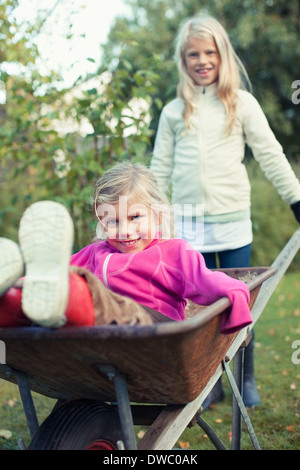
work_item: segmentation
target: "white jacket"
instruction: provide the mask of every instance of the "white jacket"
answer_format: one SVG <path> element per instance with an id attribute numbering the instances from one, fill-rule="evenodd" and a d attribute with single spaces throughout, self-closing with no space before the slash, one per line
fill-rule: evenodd
<path id="1" fill-rule="evenodd" d="M 239 89 L 237 111 L 234 128 L 230 136 L 226 132 L 226 114 L 224 106 L 217 96 L 215 84 L 205 88 L 199 86 L 195 98 L 196 110 L 192 116 L 193 129 L 187 131 L 182 116 L 184 105 L 182 99 L 176 98 L 164 107 L 161 114 L 150 167 L 157 179 L 161 189 L 166 192 L 171 181 L 172 187 L 172 203 L 184 213 L 184 205 L 193 205 L 193 213 L 197 204 L 202 205 L 206 221 L 232 221 L 237 220 L 236 214 L 249 214 L 250 206 L 250 185 L 244 163 L 245 143 L 250 147 L 255 158 L 259 163 L 264 173 L 276 188 L 281 197 L 289 204 L 300 201 L 300 185 L 279 143 L 276 139 L 258 102 L 250 93 Z"/>

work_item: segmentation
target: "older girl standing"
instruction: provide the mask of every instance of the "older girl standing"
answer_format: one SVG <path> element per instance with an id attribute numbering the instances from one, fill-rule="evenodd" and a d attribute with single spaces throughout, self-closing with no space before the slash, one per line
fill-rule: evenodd
<path id="1" fill-rule="evenodd" d="M 296 218 L 300 223 L 300 184 L 273 133 L 259 104 L 252 94 L 245 90 L 245 85 L 249 83 L 246 71 L 233 49 L 226 32 L 216 18 L 197 16 L 184 22 L 177 37 L 176 48 L 176 59 L 179 73 L 178 96 L 164 107 L 159 122 L 151 166 L 160 187 L 166 192 L 172 184 L 172 200 L 176 215 L 177 236 L 187 239 L 197 250 L 201 251 L 209 268 L 216 268 L 218 259 L 220 268 L 249 266 L 252 235 L 250 185 L 244 163 L 245 145 L 249 146 L 267 178 L 271 181 L 282 198 L 291 206 Z M 254 378 L 252 341 L 245 352 L 244 402 L 248 406 L 254 406 L 260 403 Z M 218 401 L 222 395 L 221 383 L 211 394 L 211 401 Z"/>

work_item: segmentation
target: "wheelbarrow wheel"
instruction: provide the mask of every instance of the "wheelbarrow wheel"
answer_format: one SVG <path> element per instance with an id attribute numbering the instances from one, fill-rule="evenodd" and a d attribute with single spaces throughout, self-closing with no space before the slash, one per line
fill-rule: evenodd
<path id="1" fill-rule="evenodd" d="M 117 450 L 117 442 L 122 440 L 122 434 L 117 408 L 95 400 L 73 400 L 65 403 L 56 408 L 46 419 L 42 424 L 33 439 L 29 447 L 30 450 Z"/>

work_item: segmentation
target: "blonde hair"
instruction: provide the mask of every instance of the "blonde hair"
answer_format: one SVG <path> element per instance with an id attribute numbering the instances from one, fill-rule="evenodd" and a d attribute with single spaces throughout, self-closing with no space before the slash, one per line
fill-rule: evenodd
<path id="1" fill-rule="evenodd" d="M 119 198 L 123 196 L 127 197 L 129 203 L 141 202 L 151 209 L 160 216 L 161 224 L 160 230 L 162 238 L 172 238 L 174 235 L 174 224 L 172 208 L 168 199 L 159 189 L 155 178 L 152 172 L 145 166 L 141 164 L 135 164 L 126 162 L 117 164 L 112 167 L 103 174 L 97 181 L 94 189 L 93 204 L 94 210 L 98 219 L 97 208 L 102 204 L 110 204 L 114 205 L 119 203 Z M 96 238 L 102 240 L 105 236 L 102 225 L 99 221 L 96 231 Z"/>
<path id="2" fill-rule="evenodd" d="M 231 132 L 233 128 L 236 111 L 237 100 L 236 91 L 240 88 L 252 88 L 245 68 L 233 49 L 229 38 L 224 28 L 214 17 L 199 15 L 185 20 L 180 29 L 176 39 L 175 58 L 179 74 L 179 81 L 177 89 L 178 96 L 184 101 L 185 105 L 183 113 L 183 118 L 188 128 L 191 127 L 190 120 L 192 114 L 194 110 L 193 97 L 196 86 L 188 74 L 185 62 L 185 50 L 187 41 L 190 37 L 214 41 L 220 55 L 220 65 L 217 89 L 218 97 L 224 104 L 227 116 L 227 131 Z"/>

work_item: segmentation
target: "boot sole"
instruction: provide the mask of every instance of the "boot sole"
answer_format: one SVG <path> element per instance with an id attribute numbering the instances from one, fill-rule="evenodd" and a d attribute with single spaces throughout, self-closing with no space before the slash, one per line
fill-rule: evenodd
<path id="1" fill-rule="evenodd" d="M 19 235 L 19 241 L 26 268 L 22 297 L 22 307 L 25 313 L 33 322 L 42 326 L 56 328 L 64 325 L 66 321 L 64 313 L 67 305 L 69 290 L 69 266 L 73 240 L 73 222 L 66 208 L 58 203 L 50 201 L 41 201 L 30 206 L 25 212 L 20 222 Z"/>
<path id="2" fill-rule="evenodd" d="M 0 238 L 0 296 L 4 294 L 9 288 L 13 286 L 16 281 L 24 274 L 24 265 L 21 252 L 19 247 L 14 241 L 4 238 Z"/>

